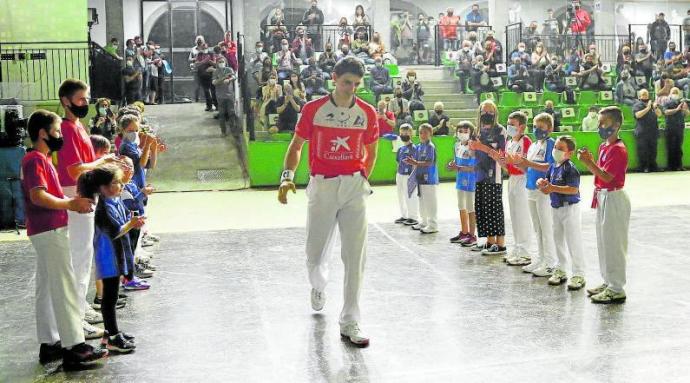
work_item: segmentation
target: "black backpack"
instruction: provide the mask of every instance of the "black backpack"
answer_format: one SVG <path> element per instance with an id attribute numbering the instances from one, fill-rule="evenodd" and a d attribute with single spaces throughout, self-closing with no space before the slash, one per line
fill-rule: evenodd
<path id="1" fill-rule="evenodd" d="M 566 89 L 562 94 L 562 99 L 565 104 L 576 104 L 575 93 L 572 89 Z"/>

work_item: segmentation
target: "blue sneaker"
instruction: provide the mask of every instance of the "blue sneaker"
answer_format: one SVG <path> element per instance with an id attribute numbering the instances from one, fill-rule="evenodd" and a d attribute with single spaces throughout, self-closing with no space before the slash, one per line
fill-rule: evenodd
<path id="1" fill-rule="evenodd" d="M 142 280 L 135 276 L 134 276 L 132 280 L 127 281 L 123 284 L 123 288 L 126 290 L 146 290 L 150 288 L 150 285 L 146 282 Z"/>

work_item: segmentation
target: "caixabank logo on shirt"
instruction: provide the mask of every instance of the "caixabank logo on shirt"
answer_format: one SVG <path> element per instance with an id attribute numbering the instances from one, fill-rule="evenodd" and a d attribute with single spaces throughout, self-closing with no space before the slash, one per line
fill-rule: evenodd
<path id="1" fill-rule="evenodd" d="M 328 144 L 328 148 L 322 152 L 322 157 L 329 160 L 340 161 L 345 161 L 358 159 L 356 152 L 352 151 L 350 140 L 353 137 L 349 136 L 345 136 L 335 135 L 329 140 L 327 140 Z M 356 143 L 353 144 L 357 147 Z"/>

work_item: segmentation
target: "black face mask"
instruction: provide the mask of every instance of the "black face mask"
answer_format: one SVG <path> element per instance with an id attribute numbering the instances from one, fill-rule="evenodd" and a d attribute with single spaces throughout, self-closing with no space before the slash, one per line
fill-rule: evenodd
<path id="1" fill-rule="evenodd" d="M 68 109 L 78 118 L 83 118 L 87 116 L 89 108 L 87 103 L 87 105 L 81 106 L 72 105 L 68 106 Z"/>
<path id="2" fill-rule="evenodd" d="M 485 112 L 480 114 L 480 122 L 485 125 L 492 125 L 494 122 L 495 116 L 493 113 L 489 113 Z"/>
<path id="3" fill-rule="evenodd" d="M 401 140 L 404 142 L 409 142 L 411 139 L 411 137 L 409 136 L 400 136 Z"/>
<path id="4" fill-rule="evenodd" d="M 50 151 L 51 152 L 55 152 L 59 151 L 62 147 L 64 143 L 64 141 L 62 137 L 57 138 L 53 136 L 49 135 L 47 139 L 43 139 L 46 143 Z"/>

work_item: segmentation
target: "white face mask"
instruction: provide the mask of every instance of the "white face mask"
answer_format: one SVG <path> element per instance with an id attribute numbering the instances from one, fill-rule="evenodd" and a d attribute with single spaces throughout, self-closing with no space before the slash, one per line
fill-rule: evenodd
<path id="1" fill-rule="evenodd" d="M 595 118 L 597 115 L 597 113 L 595 112 L 590 112 L 589 115 L 590 118 Z"/>
<path id="2" fill-rule="evenodd" d="M 263 53 L 263 48 L 256 48 L 256 53 L 259 54 Z"/>
<path id="3" fill-rule="evenodd" d="M 222 69 L 223 68 L 225 68 L 226 64 L 224 63 L 218 63 L 218 67 Z"/>
<path id="4" fill-rule="evenodd" d="M 552 155 L 555 161 L 559 164 L 565 161 L 565 158 L 566 152 L 563 151 L 555 148 L 552 151 Z"/>
<path id="5" fill-rule="evenodd" d="M 519 47 L 518 50 L 520 53 L 524 52 L 525 50 L 525 48 L 523 47 Z"/>
<path id="6" fill-rule="evenodd" d="M 272 79 L 269 79 L 268 83 L 271 85 L 275 85 L 276 83 L 276 79 L 270 78 Z"/>
<path id="7" fill-rule="evenodd" d="M 507 135 L 511 137 L 516 137 L 518 134 L 518 128 L 512 125 L 508 125 L 507 128 Z"/>
<path id="8" fill-rule="evenodd" d="M 123 139 L 126 141 L 132 142 L 136 142 L 138 136 L 137 132 L 125 132 L 123 135 Z"/>
<path id="9" fill-rule="evenodd" d="M 460 142 L 464 143 L 468 141 L 469 141 L 470 135 L 469 137 L 469 133 L 456 133 L 456 137 Z"/>
<path id="10" fill-rule="evenodd" d="M 465 52 L 469 52 L 470 48 L 468 47 L 463 47 L 463 51 Z"/>
<path id="11" fill-rule="evenodd" d="M 282 49 L 283 51 L 287 51 L 288 49 L 288 45 L 282 45 Z"/>

